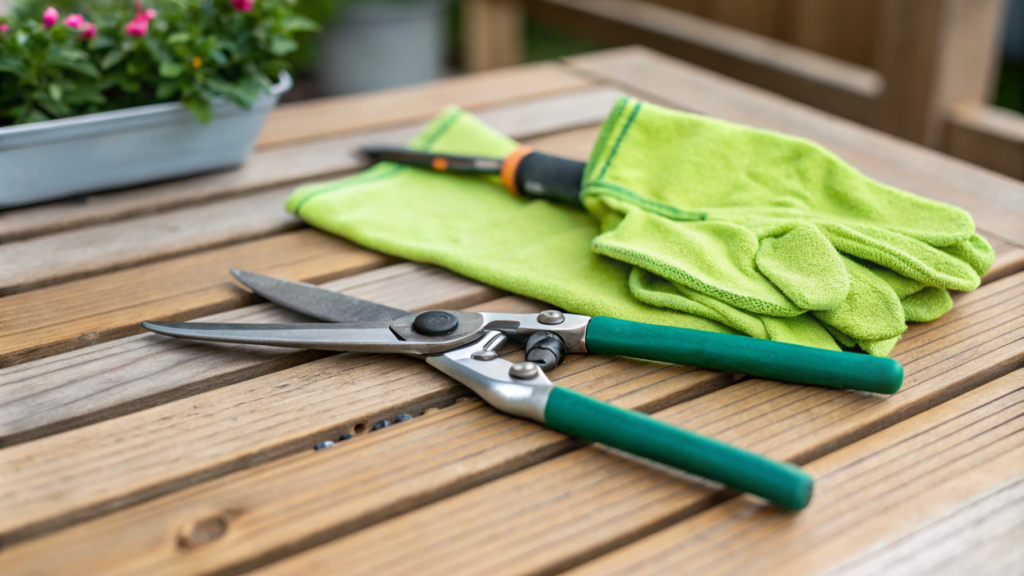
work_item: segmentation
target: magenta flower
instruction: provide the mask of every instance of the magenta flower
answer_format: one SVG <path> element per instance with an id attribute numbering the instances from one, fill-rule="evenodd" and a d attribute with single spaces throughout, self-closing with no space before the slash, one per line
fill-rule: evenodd
<path id="1" fill-rule="evenodd" d="M 87 40 L 91 39 L 95 36 L 97 32 L 97 28 L 95 24 L 90 22 L 85 21 L 80 29 L 81 31 L 80 38 Z"/>
<path id="2" fill-rule="evenodd" d="M 232 8 L 238 11 L 249 12 L 253 9 L 255 0 L 231 0 L 231 4 Z"/>
<path id="3" fill-rule="evenodd" d="M 147 21 L 147 22 L 153 20 L 157 15 L 157 10 L 153 9 L 140 10 L 136 15 L 135 18 Z"/>
<path id="4" fill-rule="evenodd" d="M 10 30 L 10 26 L 6 23 L 0 23 L 0 33 L 5 33 L 9 31 Z"/>
<path id="5" fill-rule="evenodd" d="M 64 23 L 67 26 L 74 29 L 79 29 L 85 22 L 84 17 L 80 14 L 76 13 L 72 14 L 65 18 Z"/>
<path id="6" fill-rule="evenodd" d="M 137 16 L 132 20 L 125 24 L 125 30 L 128 35 L 137 37 L 141 37 L 146 35 L 148 31 L 149 21 Z"/>
<path id="7" fill-rule="evenodd" d="M 52 27 L 58 21 L 59 17 L 59 13 L 53 6 L 46 8 L 43 14 L 42 18 L 42 22 L 45 28 L 48 29 Z"/>

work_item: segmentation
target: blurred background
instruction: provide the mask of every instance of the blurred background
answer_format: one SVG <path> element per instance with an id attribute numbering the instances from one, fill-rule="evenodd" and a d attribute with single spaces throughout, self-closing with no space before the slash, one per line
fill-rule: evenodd
<path id="1" fill-rule="evenodd" d="M 322 23 L 323 31 L 300 38 L 300 50 L 291 57 L 298 83 L 285 101 L 400 87 L 462 73 L 566 56 L 606 47 L 638 43 L 819 108 L 1024 180 L 1024 0 L 298 0 L 299 11 Z M 11 0 L 0 0 L 0 14 L 4 11 Z"/>

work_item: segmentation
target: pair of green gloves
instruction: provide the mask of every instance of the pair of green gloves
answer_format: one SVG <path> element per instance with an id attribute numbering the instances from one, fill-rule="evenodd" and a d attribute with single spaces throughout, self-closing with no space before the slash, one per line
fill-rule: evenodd
<path id="1" fill-rule="evenodd" d="M 729 333 L 831 349 L 858 347 L 872 355 L 887 356 L 910 321 L 926 322 L 944 314 L 952 305 L 948 290 L 974 290 L 995 257 L 991 248 L 976 232 L 966 211 L 900 191 L 871 180 L 814 143 L 622 98 L 606 120 L 585 172 L 581 201 L 587 211 L 511 196 L 492 178 L 453 176 L 384 162 L 347 179 L 303 187 L 290 196 L 287 207 L 312 225 L 377 250 L 408 259 L 433 263 L 509 291 L 543 300 L 572 312 Z M 517 144 L 453 107 L 440 114 L 411 145 L 415 148 L 459 154 L 504 156 Z"/>

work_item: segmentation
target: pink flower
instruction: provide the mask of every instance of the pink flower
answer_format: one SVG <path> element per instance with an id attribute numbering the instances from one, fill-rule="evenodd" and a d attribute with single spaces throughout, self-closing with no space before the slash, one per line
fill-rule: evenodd
<path id="1" fill-rule="evenodd" d="M 232 8 L 238 11 L 249 12 L 253 9 L 255 0 L 231 0 L 231 4 Z"/>
<path id="2" fill-rule="evenodd" d="M 10 26 L 6 23 L 0 23 L 0 33 L 5 33 L 9 31 L 10 30 Z"/>
<path id="3" fill-rule="evenodd" d="M 43 14 L 42 18 L 42 22 L 45 28 L 49 29 L 58 21 L 59 17 L 59 13 L 53 6 L 46 8 Z"/>
<path id="4" fill-rule="evenodd" d="M 67 26 L 71 28 L 76 29 L 80 28 L 85 22 L 84 17 L 80 14 L 76 13 L 72 14 L 65 18 L 64 23 Z"/>
<path id="5" fill-rule="evenodd" d="M 157 15 L 157 10 L 153 9 L 140 10 L 136 15 L 135 18 L 147 21 L 147 22 L 153 20 Z"/>
<path id="6" fill-rule="evenodd" d="M 97 32 L 97 28 L 95 24 L 87 21 L 82 24 L 80 38 L 87 40 L 91 39 L 95 36 Z"/>
<path id="7" fill-rule="evenodd" d="M 125 30 L 128 35 L 137 37 L 141 37 L 147 35 L 149 23 L 148 21 L 137 16 L 132 20 L 125 24 Z"/>

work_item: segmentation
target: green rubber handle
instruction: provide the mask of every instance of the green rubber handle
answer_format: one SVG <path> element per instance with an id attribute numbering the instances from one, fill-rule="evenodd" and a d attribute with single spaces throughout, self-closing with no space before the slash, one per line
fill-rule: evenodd
<path id="1" fill-rule="evenodd" d="M 903 368 L 896 360 L 848 352 L 840 352 L 740 336 L 633 322 L 604 317 L 593 317 L 587 329 L 586 346 L 589 353 L 615 355 L 695 366 L 805 384 L 812 384 L 889 394 L 898 392 L 903 380 Z"/>
<path id="2" fill-rule="evenodd" d="M 552 389 L 545 410 L 545 424 L 551 428 L 573 436 L 600 443 L 686 471 L 765 498 L 785 508 L 800 509 L 808 504 L 813 488 L 813 478 L 796 465 L 776 461 L 707 437 L 666 424 L 641 413 L 616 407 L 570 390 L 557 386 Z"/>

